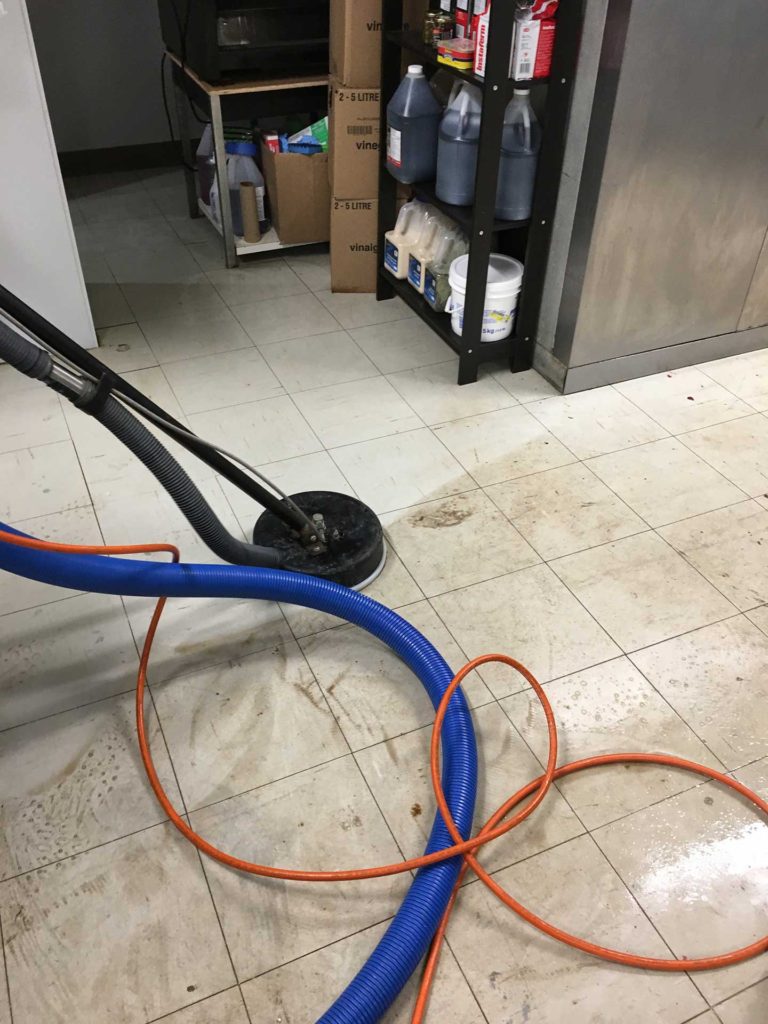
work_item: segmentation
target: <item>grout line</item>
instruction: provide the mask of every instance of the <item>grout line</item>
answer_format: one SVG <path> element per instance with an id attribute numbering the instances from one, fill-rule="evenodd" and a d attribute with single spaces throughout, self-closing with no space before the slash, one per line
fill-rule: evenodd
<path id="1" fill-rule="evenodd" d="M 647 810 L 701 786 L 706 785 L 709 780 L 694 782 L 673 793 L 667 793 L 657 799 L 651 799 L 649 803 L 616 816 L 591 828 L 586 823 L 567 797 L 565 792 L 568 786 L 563 786 L 562 781 L 557 781 L 553 784 L 583 826 L 585 831 L 591 833 L 595 832 Z M 500 700 L 501 707 L 512 726 L 532 755 L 543 772 L 546 766 L 534 748 L 517 728 L 511 715 L 505 706 L 509 699 L 530 692 L 525 689 Z M 693 733 L 708 750 L 710 749 L 697 735 L 686 721 L 679 716 L 675 709 L 671 708 L 674 714 L 682 719 L 683 725 Z M 718 768 L 724 772 L 728 772 L 727 767 L 712 753 Z M 542 684 L 545 690 L 554 683 L 559 682 L 570 677 L 566 676 L 558 680 L 552 680 Z M 571 675 L 577 675 L 591 671 L 596 665 Z M 584 751 L 579 757 L 587 757 L 592 755 Z M 653 690 L 658 692 L 651 682 L 644 677 Z M 663 766 L 658 766 L 659 770 L 663 770 Z M 666 769 L 674 772 L 677 769 Z M 603 662 L 603 666 L 611 662 Z M 619 658 L 610 660 L 624 660 Z M 659 695 L 663 700 L 663 695 Z"/>
<path id="2" fill-rule="evenodd" d="M 14 1024 L 14 1019 L 10 983 L 10 977 L 7 958 L 5 951 L 5 944 L 2 920 L 2 916 L 0 913 L 0 954 L 2 957 L 2 972 L 0 975 L 0 983 L 4 979 L 10 1019 L 9 1024 Z"/>
<path id="3" fill-rule="evenodd" d="M 741 419 L 753 414 L 755 410 L 746 402 L 715 381 L 704 374 L 710 382 L 723 388 L 726 393 L 752 410 L 750 413 L 730 417 L 726 419 L 704 427 L 698 427 L 685 431 L 676 431 L 669 428 L 656 417 L 651 414 L 632 398 L 619 390 L 617 384 L 631 384 L 632 380 L 609 385 L 609 387 L 631 404 L 661 429 L 666 431 L 669 436 L 676 437 L 683 433 L 690 433 L 700 429 L 708 429 L 713 426 L 718 426 L 733 420 Z M 659 371 L 667 377 L 670 377 L 676 373 L 686 370 L 698 370 L 696 365 L 688 367 L 682 367 L 677 370 Z"/>
<path id="4" fill-rule="evenodd" d="M 764 984 L 768 990 L 768 974 L 764 976 L 725 998 L 718 1001 L 714 1005 L 710 1003 L 710 1009 L 717 1014 L 717 1010 L 733 999 L 747 992 L 757 988 Z M 720 1019 L 718 1014 L 718 1020 Z"/>
<path id="5" fill-rule="evenodd" d="M 34 445 L 22 445 L 18 448 L 11 449 L 0 452 L 0 459 L 4 456 L 17 454 L 24 451 L 31 452 L 44 448 L 49 448 L 55 445 L 67 444 L 69 442 L 73 443 L 70 435 L 68 432 L 68 436 Z M 19 396 L 24 395 L 22 391 Z M 60 512 L 66 510 L 56 510 Z M 24 517 L 28 519 L 33 517 Z M 63 409 L 61 414 L 64 415 Z M 53 514 L 51 513 L 42 513 L 45 514 Z M 67 428 L 69 432 L 68 423 Z"/>
<path id="6" fill-rule="evenodd" d="M 54 859 L 4 878 L 0 882 L 0 888 L 8 883 L 33 875 L 39 871 L 74 860 L 94 852 L 146 833 L 154 829 L 170 826 L 176 831 L 167 818 L 163 817 L 152 823 L 133 830 L 122 835 L 114 836 L 87 848 Z"/>
<path id="7" fill-rule="evenodd" d="M 249 977 L 239 984 L 245 985 L 259 978 L 265 977 L 293 964 L 297 963 L 315 954 L 340 944 L 351 938 L 372 930 L 384 924 L 390 924 L 394 918 L 394 914 L 390 916 L 368 924 L 344 936 L 337 938 L 314 949 L 285 961 Z M 291 1024 L 287 1020 L 284 1024 Z"/>
<path id="8" fill-rule="evenodd" d="M 248 1024 L 252 1024 L 252 1017 L 249 1009 L 243 992 L 242 985 L 238 982 L 237 988 L 239 993 L 243 1008 Z"/>
<path id="9" fill-rule="evenodd" d="M 732 618 L 737 614 L 743 614 L 733 603 L 719 591 L 717 592 L 733 607 L 733 612 L 710 622 L 704 622 L 694 628 L 684 630 L 680 633 L 673 636 L 664 637 L 649 644 L 645 644 L 639 648 L 625 649 L 609 631 L 584 604 L 580 597 L 576 594 L 565 580 L 561 578 L 559 574 L 551 563 L 546 563 L 555 574 L 557 578 L 572 595 L 623 654 L 628 655 L 655 645 L 678 637 L 716 623 Z M 649 532 L 660 538 L 670 550 L 680 557 L 679 553 L 655 530 L 649 530 L 635 536 L 646 536 Z M 699 571 L 695 570 L 702 580 L 710 586 L 714 586 Z M 617 541 L 599 545 L 589 551 L 596 550 L 602 547 L 606 547 L 611 543 L 621 543 Z M 562 561 L 572 556 L 563 556 L 563 559 L 554 559 L 553 562 Z"/>
<path id="10" fill-rule="evenodd" d="M 729 774 L 735 776 L 737 773 L 742 772 L 765 762 L 768 767 L 768 755 L 764 755 L 732 769 L 725 768 L 724 770 Z"/>
<path id="11" fill-rule="evenodd" d="M 238 985 L 234 985 L 220 991 L 212 993 L 192 1002 L 179 1007 L 162 1016 L 153 1018 L 146 1023 L 149 1024 L 161 1024 L 162 1021 L 167 1021 L 177 1014 L 203 1004 L 208 1001 L 240 988 Z"/>
<path id="12" fill-rule="evenodd" d="M 151 685 L 147 682 L 146 688 L 172 772 L 181 802 L 181 808 L 180 812 L 191 825 L 190 814 L 170 748 L 155 701 Z M 221 917 L 214 896 L 201 851 L 195 847 L 195 852 L 219 927 L 222 940 L 229 959 L 234 979 L 239 988 L 239 982 L 233 956 L 229 946 Z"/>
<path id="13" fill-rule="evenodd" d="M 350 742 L 339 720 L 332 707 L 327 694 L 314 671 L 303 649 L 299 643 L 299 649 L 305 665 L 321 694 L 328 711 L 348 748 L 349 753 L 333 760 L 340 760 L 344 757 L 351 756 L 360 777 L 380 815 L 402 859 L 406 859 L 400 844 L 369 783 L 360 765 Z"/>
<path id="14" fill-rule="evenodd" d="M 474 989 L 456 951 L 451 944 L 449 934 L 450 924 L 444 938 L 444 943 L 448 948 L 458 969 L 485 1024 L 492 1024 L 489 1018 L 486 1014 Z M 439 969 L 435 976 L 435 982 L 436 982 Z"/>
<path id="15" fill-rule="evenodd" d="M 226 357 L 234 353 L 259 351 L 245 331 L 243 332 L 250 344 L 244 345 L 239 344 L 234 348 L 220 351 L 205 353 L 193 356 L 185 356 L 174 358 L 161 359 L 155 350 L 145 334 L 144 335 L 147 345 L 157 361 L 156 366 L 161 368 L 183 363 L 187 364 L 206 359 Z M 140 330 L 144 333 L 139 323 L 138 325 Z M 214 411 L 212 410 L 202 410 L 205 411 Z M 229 408 L 230 406 L 221 408 Z"/>
<path id="16" fill-rule="evenodd" d="M 511 716 L 508 712 L 503 703 L 499 701 L 502 711 L 509 722 L 515 734 L 519 737 L 525 748 L 529 750 L 535 762 L 539 764 L 543 772 L 545 767 L 529 742 L 517 728 Z M 586 823 L 567 797 L 558 783 L 554 781 L 553 785 L 563 800 L 583 829 L 582 835 L 589 834 L 589 829 Z M 570 837 L 557 845 L 563 845 L 579 836 L 574 837 Z M 545 686 L 549 684 L 541 684 Z"/>
<path id="17" fill-rule="evenodd" d="M 61 591 L 61 596 L 53 597 L 49 600 L 42 601 L 30 606 L 17 608 L 4 612 L 0 613 L 0 620 L 11 616 L 33 611 L 51 606 L 73 598 L 87 596 L 91 592 L 85 591 L 69 591 L 64 588 L 60 588 L 50 585 L 52 592 Z M 0 727 L 0 733 L 6 730 Z M 42 587 L 46 584 L 38 584 Z"/>
<path id="18" fill-rule="evenodd" d="M 735 501 L 724 504 L 707 510 L 703 512 L 699 512 L 684 516 L 679 519 L 671 520 L 649 528 L 656 532 L 678 524 L 707 516 L 716 512 L 720 512 L 750 502 L 755 502 L 755 499 L 750 497 L 743 492 L 744 496 Z M 729 484 L 732 482 L 723 477 L 724 481 Z M 738 486 L 734 484 L 731 486 Z"/>
<path id="19" fill-rule="evenodd" d="M 244 797 L 249 796 L 276 784 L 285 782 L 298 776 L 324 768 L 348 758 L 353 751 L 349 750 L 344 753 L 320 762 L 306 766 L 288 774 L 274 778 L 236 793 L 231 794 L 216 800 L 191 807 L 190 815 L 196 815 L 200 813 Z"/>
<path id="20" fill-rule="evenodd" d="M 613 864 L 597 841 L 591 832 L 589 837 L 595 848 L 603 860 L 615 874 L 641 913 L 646 919 L 665 947 L 673 958 L 677 959 L 681 959 L 666 939 L 659 928 L 645 909 L 637 896 L 619 871 L 617 867 Z M 687 977 L 691 980 L 691 974 L 687 973 Z"/>
<path id="21" fill-rule="evenodd" d="M 666 546 L 686 563 L 689 567 L 695 571 L 698 576 L 721 596 L 726 601 L 731 605 L 735 613 L 744 614 L 745 611 L 753 610 L 761 605 L 759 601 L 751 608 L 746 609 L 743 611 L 726 594 L 695 565 L 690 561 L 685 552 L 678 551 L 658 530 L 653 532 L 663 541 Z M 722 621 L 733 616 L 730 615 L 716 621 Z"/>
<path id="22" fill-rule="evenodd" d="M 539 857 L 554 851 L 582 839 L 589 838 L 591 833 L 584 827 L 583 831 L 578 834 L 559 841 L 546 848 L 527 855 L 511 863 L 488 872 L 491 877 L 495 878 L 500 874 L 511 869 L 535 860 Z M 460 891 L 464 891 L 469 888 L 482 884 L 479 878 L 473 877 L 471 880 L 464 883 Z"/>
<path id="23" fill-rule="evenodd" d="M 41 716 L 0 729 L 0 737 L 13 730 L 18 729 L 57 717 L 59 715 L 67 714 L 100 704 L 135 692 L 135 686 L 130 689 L 119 691 L 75 706 L 70 708 L 60 709 L 50 714 Z"/>

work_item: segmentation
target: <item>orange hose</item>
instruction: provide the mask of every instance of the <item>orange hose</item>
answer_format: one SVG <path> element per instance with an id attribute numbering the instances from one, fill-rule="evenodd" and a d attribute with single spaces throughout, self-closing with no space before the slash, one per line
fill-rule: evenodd
<path id="1" fill-rule="evenodd" d="M 651 764 L 681 769 L 717 781 L 750 801 L 768 816 L 768 802 L 743 784 L 709 767 L 669 755 L 634 753 L 622 753 L 589 757 L 557 768 L 558 739 L 554 714 L 543 687 L 523 665 L 508 656 L 490 654 L 473 660 L 456 675 L 439 705 L 434 722 L 430 754 L 431 777 L 437 806 L 456 845 L 432 854 L 381 867 L 339 871 L 314 872 L 261 865 L 237 858 L 215 847 L 191 829 L 174 808 L 158 778 L 149 747 L 144 714 L 144 700 L 151 649 L 166 601 L 163 597 L 156 606 L 141 655 L 136 692 L 137 728 L 140 752 L 152 788 L 162 808 L 176 828 L 200 850 L 225 865 L 256 875 L 296 881 L 330 882 L 349 881 L 392 875 L 418 869 L 461 855 L 464 862 L 446 911 L 432 941 L 411 1023 L 423 1024 L 448 924 L 463 879 L 470 868 L 497 897 L 524 920 L 548 936 L 588 954 L 625 966 L 669 972 L 688 972 L 710 970 L 736 964 L 768 951 L 768 935 L 732 952 L 694 959 L 667 959 L 641 956 L 601 946 L 573 935 L 544 920 L 522 905 L 487 873 L 475 856 L 475 851 L 510 831 L 535 811 L 556 780 L 590 768 L 624 763 Z M 531 686 L 544 709 L 549 739 L 549 751 L 545 773 L 515 793 L 494 813 L 474 838 L 463 840 L 450 813 L 440 779 L 440 740 L 444 719 L 453 693 L 470 673 L 482 665 L 494 662 L 505 664 L 519 672 Z M 114 547 L 96 547 L 56 544 L 19 537 L 0 531 L 0 541 L 40 550 L 88 554 L 129 554 L 166 551 L 178 562 L 179 550 L 168 544 Z M 530 797 L 521 810 L 505 821 L 514 809 Z"/>
<path id="2" fill-rule="evenodd" d="M 9 543 L 19 547 L 63 553 L 91 555 L 123 555 L 157 553 L 171 553 L 174 562 L 178 562 L 180 557 L 179 549 L 173 545 L 165 543 L 133 545 L 107 546 L 99 545 L 71 545 L 39 540 L 10 533 L 0 530 L 0 541 Z"/>

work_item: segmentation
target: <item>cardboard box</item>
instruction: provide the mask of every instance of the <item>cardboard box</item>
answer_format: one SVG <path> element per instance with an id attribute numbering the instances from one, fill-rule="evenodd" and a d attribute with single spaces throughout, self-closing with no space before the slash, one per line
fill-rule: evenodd
<path id="1" fill-rule="evenodd" d="M 516 25 L 511 66 L 509 76 L 519 80 L 527 80 L 545 77 L 549 75 L 552 63 L 556 30 L 556 22 L 553 18 L 546 20 L 534 20 Z"/>
<path id="2" fill-rule="evenodd" d="M 341 199 L 333 198 L 331 205 L 331 272 L 332 292 L 370 293 L 375 291 L 379 263 L 378 248 L 378 199 Z"/>
<path id="3" fill-rule="evenodd" d="M 560 0 L 535 0 L 532 20 L 517 22 L 514 27 L 509 73 L 510 77 L 520 80 L 529 80 L 548 76 L 551 69 L 556 30 L 555 14 Z M 477 22 L 474 71 L 478 77 L 485 77 L 492 0 L 485 0 L 486 6 L 479 16 Z"/>
<path id="4" fill-rule="evenodd" d="M 472 18 L 471 0 L 457 0 L 455 12 L 456 35 L 460 38 L 471 38 Z"/>
<path id="5" fill-rule="evenodd" d="M 380 156 L 380 89 L 350 89 L 332 78 L 329 97 L 331 194 L 347 199 L 366 198 L 377 194 Z"/>
<path id="6" fill-rule="evenodd" d="M 344 85 L 352 88 L 367 87 L 377 88 L 381 81 L 381 54 L 382 0 L 331 0 L 330 17 L 330 73 Z"/>
<path id="7" fill-rule="evenodd" d="M 328 178 L 328 155 L 322 152 L 312 156 L 283 153 L 276 154 L 262 143 L 262 155 L 263 169 L 274 226 L 281 241 L 286 244 L 296 244 L 328 241 L 330 236 L 330 190 Z"/>

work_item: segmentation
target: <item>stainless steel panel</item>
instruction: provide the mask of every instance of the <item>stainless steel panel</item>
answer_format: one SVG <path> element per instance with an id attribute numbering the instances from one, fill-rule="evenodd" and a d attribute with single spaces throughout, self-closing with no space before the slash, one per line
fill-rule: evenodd
<path id="1" fill-rule="evenodd" d="M 566 273 L 575 213 L 579 195 L 579 187 L 595 90 L 595 81 L 598 73 L 608 0 L 587 0 L 580 42 L 577 72 L 575 80 L 563 161 L 563 168 L 548 260 L 546 277 L 538 323 L 537 344 L 550 350 L 554 348 L 564 278 Z"/>
<path id="2" fill-rule="evenodd" d="M 767 230 L 761 254 L 755 271 L 739 325 L 739 329 L 743 330 L 768 324 L 768 232 Z"/>
<path id="3" fill-rule="evenodd" d="M 681 368 L 713 360 L 768 348 L 768 327 L 732 332 L 732 333 L 608 359 L 594 363 L 572 367 L 563 373 L 553 374 L 548 363 L 536 367 L 558 387 L 568 394 Z"/>
<path id="4" fill-rule="evenodd" d="M 631 13 L 604 170 L 569 364 L 575 366 L 736 330 L 763 243 L 768 216 L 768 64 L 765 41 L 768 36 L 768 5 L 754 0 L 677 0 L 634 0 Z"/>

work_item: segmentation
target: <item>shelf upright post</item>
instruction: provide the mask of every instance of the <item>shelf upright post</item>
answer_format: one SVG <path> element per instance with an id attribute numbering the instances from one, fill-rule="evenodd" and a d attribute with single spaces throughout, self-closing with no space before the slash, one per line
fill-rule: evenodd
<path id="1" fill-rule="evenodd" d="M 198 194 L 194 166 L 195 155 L 192 148 L 187 95 L 183 90 L 178 80 L 178 72 L 175 64 L 171 63 L 172 71 L 171 75 L 175 99 L 182 155 L 189 216 L 194 219 L 200 217 L 200 212 L 198 206 Z"/>
<path id="2" fill-rule="evenodd" d="M 509 70 L 515 7 L 512 2 L 497 2 L 492 5 L 475 189 L 471 230 L 467 288 L 463 330 L 460 349 L 459 385 L 477 381 L 478 369 L 481 362 L 480 353 L 487 275 L 490 256 L 493 248 L 495 211 L 504 117 L 509 97 Z"/>
<path id="3" fill-rule="evenodd" d="M 226 268 L 236 268 L 239 263 L 236 248 L 232 216 L 232 207 L 229 189 L 223 119 L 220 95 L 216 92 L 211 92 L 210 97 L 211 123 L 214 148 L 216 177 L 218 185 L 219 207 L 222 229 Z"/>
<path id="4" fill-rule="evenodd" d="M 399 85 L 402 65 L 402 51 L 400 46 L 392 41 L 390 33 L 402 31 L 403 21 L 403 0 L 383 0 L 382 25 L 380 128 L 379 202 L 378 217 L 378 249 L 377 300 L 392 299 L 395 294 L 394 288 L 386 280 L 382 270 L 385 251 L 385 233 L 395 226 L 397 211 L 397 182 L 387 170 L 387 105 Z"/>

